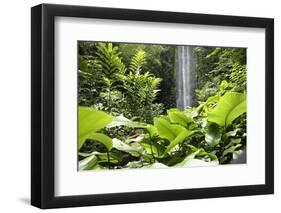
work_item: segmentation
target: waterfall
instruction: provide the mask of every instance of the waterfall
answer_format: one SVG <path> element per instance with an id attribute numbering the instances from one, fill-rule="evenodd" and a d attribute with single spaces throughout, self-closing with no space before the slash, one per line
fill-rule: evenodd
<path id="1" fill-rule="evenodd" d="M 176 102 L 177 108 L 178 108 L 182 110 L 186 109 L 188 106 L 192 107 L 194 103 L 195 77 L 195 70 L 194 59 L 193 48 L 189 46 L 178 46 L 176 52 L 176 80 L 177 100 L 177 104 Z"/>

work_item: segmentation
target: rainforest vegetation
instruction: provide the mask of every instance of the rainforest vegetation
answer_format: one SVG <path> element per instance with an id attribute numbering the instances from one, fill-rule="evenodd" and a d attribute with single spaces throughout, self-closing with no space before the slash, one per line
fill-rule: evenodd
<path id="1" fill-rule="evenodd" d="M 88 170 L 181 167 L 217 165 L 233 163 L 246 148 L 246 48 L 200 47 L 192 47 L 195 67 L 195 86 L 194 95 L 195 103 L 191 106 L 181 109 L 177 107 L 176 52 L 178 47 L 173 45 L 136 44 L 78 41 L 78 127 L 78 170 Z"/>

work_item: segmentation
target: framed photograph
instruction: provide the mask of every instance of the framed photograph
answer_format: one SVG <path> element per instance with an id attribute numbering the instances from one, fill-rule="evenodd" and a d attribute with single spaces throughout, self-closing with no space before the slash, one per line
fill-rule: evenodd
<path id="1" fill-rule="evenodd" d="M 98 205 L 145 202 L 267 194 L 274 193 L 274 20 L 269 18 L 244 17 L 217 15 L 77 6 L 43 4 L 31 8 L 31 39 L 32 43 L 31 84 L 32 106 L 31 175 L 31 204 L 40 208 L 51 208 Z"/>

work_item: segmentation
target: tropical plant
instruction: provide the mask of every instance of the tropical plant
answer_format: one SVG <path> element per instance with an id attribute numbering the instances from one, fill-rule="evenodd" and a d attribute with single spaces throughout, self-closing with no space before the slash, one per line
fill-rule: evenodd
<path id="1" fill-rule="evenodd" d="M 106 78 L 110 79 L 115 76 L 113 75 L 119 72 L 124 74 L 126 72 L 126 68 L 122 61 L 120 57 L 119 58 L 120 52 L 118 52 L 118 47 L 112 45 L 112 43 L 104 44 L 106 43 L 98 43 L 97 46 L 97 52 L 96 52 L 98 64 L 99 64 L 103 73 Z"/>
<path id="2" fill-rule="evenodd" d="M 215 123 L 221 126 L 225 127 L 231 124 L 237 117 L 246 112 L 246 96 L 247 95 L 239 93 L 233 92 L 232 93 L 228 93 L 221 97 L 218 102 L 215 108 L 209 112 L 208 117 L 208 121 Z"/>
<path id="3" fill-rule="evenodd" d="M 246 141 L 246 132 L 245 125 L 242 121 L 246 111 L 246 94 L 234 92 L 229 92 L 218 98 L 215 104 L 207 109 L 198 112 L 198 108 L 191 108 L 186 111 L 181 111 L 178 109 L 171 109 L 167 111 L 167 115 L 154 118 L 153 124 L 133 121 L 122 116 L 113 117 L 100 111 L 86 108 L 81 108 L 81 121 L 79 117 L 79 129 L 80 131 L 80 121 L 83 130 L 81 133 L 81 141 L 79 132 L 79 140 L 81 144 L 90 139 L 101 143 L 105 146 L 107 154 L 107 161 L 105 161 L 106 155 L 100 150 L 95 150 L 87 153 L 83 152 L 83 148 L 80 147 L 81 169 L 98 168 L 123 168 L 156 167 L 208 165 L 213 165 L 227 163 L 233 159 L 244 148 Z M 105 136 L 106 132 L 113 128 L 124 127 L 135 130 L 135 135 L 122 137 L 115 135 Z M 90 124 L 93 117 L 96 121 L 95 124 Z M 84 116 L 88 116 L 88 120 L 84 120 Z M 93 125 L 93 128 L 86 128 Z M 83 122 L 88 124 L 84 126 Z"/>
<path id="4" fill-rule="evenodd" d="M 93 66 L 86 65 L 92 61 L 86 60 L 81 60 L 79 67 L 79 105 L 92 106 L 100 110 L 103 110 L 109 112 L 114 115 L 123 114 L 128 117 L 136 117 L 136 119 L 146 121 L 152 121 L 154 116 L 159 116 L 162 112 L 162 104 L 155 103 L 158 93 L 161 79 L 156 77 L 148 72 L 144 72 L 143 68 L 146 63 L 146 52 L 140 49 L 133 55 L 128 70 L 122 61 L 118 47 L 110 43 L 97 43 L 95 47 L 96 49 L 96 55 L 93 59 Z"/>
<path id="5" fill-rule="evenodd" d="M 79 42 L 78 48 L 79 54 L 79 69 L 78 73 L 79 81 L 79 103 L 78 148 L 79 170 L 119 169 L 124 168 L 158 168 L 175 167 L 210 166 L 229 163 L 246 148 L 246 55 L 246 50 L 242 48 L 224 48 L 198 47 L 194 48 L 196 56 L 197 106 L 183 111 L 175 108 L 176 99 L 175 86 L 175 46 L 132 44 L 125 44 L 94 42 Z"/>
<path id="6" fill-rule="evenodd" d="M 79 59 L 78 63 L 79 67 L 78 71 L 79 85 L 78 89 L 79 97 L 79 105 L 90 106 L 95 104 L 97 100 L 96 99 L 98 96 L 102 86 L 102 75 L 96 70 L 99 70 L 99 66 L 96 59 L 92 57 L 86 56 L 80 56 Z"/>
<path id="7" fill-rule="evenodd" d="M 162 113 L 162 105 L 154 103 L 159 92 L 158 88 L 161 81 L 161 79 L 155 77 L 147 72 L 143 74 L 136 74 L 130 73 L 125 76 L 121 76 L 123 84 L 123 88 L 125 89 L 124 96 L 127 111 L 124 114 L 128 117 L 132 118 L 134 117 L 140 121 L 150 122 L 154 119 L 152 118 L 158 116 Z"/>
<path id="8" fill-rule="evenodd" d="M 146 52 L 142 50 L 141 50 L 137 52 L 133 57 L 130 64 L 129 70 L 134 73 L 139 74 L 142 70 L 143 67 L 146 63 Z"/>
<path id="9" fill-rule="evenodd" d="M 219 91 L 221 83 L 225 81 L 229 82 L 229 86 L 227 89 L 228 91 L 243 92 L 246 90 L 246 48 L 213 48 L 199 47 L 194 49 L 195 53 L 197 57 L 196 69 L 197 81 L 197 88 L 196 93 L 198 101 L 207 101 L 208 97 L 213 96 Z"/>
<path id="10" fill-rule="evenodd" d="M 79 107 L 79 132 L 78 149 L 80 149 L 86 140 L 87 139 L 92 139 L 97 140 L 104 144 L 109 151 L 112 145 L 111 142 L 107 142 L 109 141 L 107 136 L 99 133 L 97 133 L 97 131 L 105 127 L 105 126 L 113 121 L 113 117 L 105 113 L 106 112 L 96 110 L 91 108 L 83 107 Z"/>

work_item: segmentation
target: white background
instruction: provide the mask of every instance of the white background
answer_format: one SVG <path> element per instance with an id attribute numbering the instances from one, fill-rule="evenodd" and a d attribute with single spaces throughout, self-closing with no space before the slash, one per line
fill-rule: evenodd
<path id="1" fill-rule="evenodd" d="M 41 211 L 28 205 L 29 201 L 30 192 L 30 7 L 42 2 L 33 0 L 28 1 L 14 1 L 3 1 L 1 4 L 1 17 L 0 21 L 1 31 L 0 35 L 1 73 L 0 81 L 1 101 L 0 109 L 1 141 L 1 152 L 0 199 L 1 203 L 0 208 L 1 212 L 37 212 Z M 276 85 L 281 79 L 280 73 L 276 72 L 275 77 L 275 104 L 275 129 L 276 133 L 275 140 L 275 169 L 275 195 L 195 200 L 154 203 L 121 205 L 108 206 L 50 210 L 52 212 L 86 212 L 101 211 L 104 213 L 115 211 L 116 212 L 143 212 L 156 211 L 168 212 L 172 211 L 189 212 L 226 212 L 230 213 L 239 211 L 260 212 L 265 212 L 280 209 L 281 189 L 281 172 L 280 167 L 281 155 L 277 155 L 281 150 L 279 130 L 281 128 L 280 115 L 281 101 L 280 96 L 281 86 Z M 280 58 L 281 48 L 280 42 L 281 34 L 281 20 L 280 7 L 277 0 L 257 1 L 233 0 L 235 1 L 215 0 L 209 1 L 198 0 L 190 2 L 186 0 L 158 0 L 150 1 L 143 0 L 139 1 L 123 0 L 116 1 L 112 0 L 103 1 L 85 0 L 76 1 L 72 0 L 49 1 L 45 0 L 46 3 L 80 4 L 85 5 L 162 10 L 209 13 L 218 14 L 275 17 L 275 51 L 276 59 Z M 275 67 L 276 71 L 280 70 L 281 66 L 280 61 L 276 60 Z"/>

